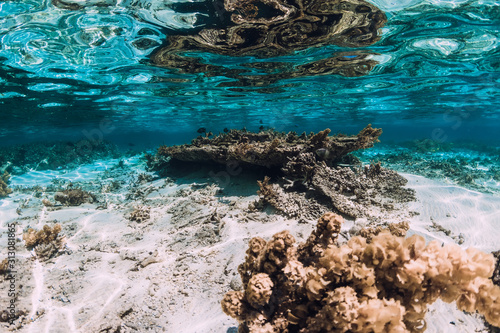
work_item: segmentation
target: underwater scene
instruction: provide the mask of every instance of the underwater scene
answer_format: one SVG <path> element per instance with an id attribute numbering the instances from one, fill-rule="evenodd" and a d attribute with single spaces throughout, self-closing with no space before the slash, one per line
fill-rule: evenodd
<path id="1" fill-rule="evenodd" d="M 493 0 L 0 0 L 0 332 L 90 333 L 167 332 L 178 333 L 481 332 L 500 333 L 500 2 Z"/>

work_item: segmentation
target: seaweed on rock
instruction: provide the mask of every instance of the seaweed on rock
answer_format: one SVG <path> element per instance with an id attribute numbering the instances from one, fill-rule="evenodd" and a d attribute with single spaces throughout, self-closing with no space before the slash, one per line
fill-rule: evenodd
<path id="1" fill-rule="evenodd" d="M 441 245 L 437 240 L 426 244 L 425 239 L 417 235 L 406 238 L 392 234 L 385 229 L 368 242 L 365 237 L 355 236 L 345 244 L 338 244 L 337 237 L 344 218 L 332 212 L 321 217 L 316 228 L 304 244 L 296 246 L 294 238 L 288 231 L 277 233 L 269 242 L 257 237 L 250 240 L 245 261 L 238 268 L 243 284 L 243 291 L 229 291 L 221 302 L 223 312 L 239 321 L 239 332 L 299 332 L 303 333 L 324 332 L 422 332 L 425 328 L 424 318 L 428 305 L 439 299 L 449 303 L 455 302 L 459 309 L 468 312 L 480 312 L 491 325 L 500 326 L 500 289 L 490 278 L 496 265 L 493 256 L 471 248 L 464 250 L 454 244 Z"/>

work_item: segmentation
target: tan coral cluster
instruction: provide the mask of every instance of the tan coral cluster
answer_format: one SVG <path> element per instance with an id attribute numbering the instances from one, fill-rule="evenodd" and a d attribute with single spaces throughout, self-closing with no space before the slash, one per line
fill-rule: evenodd
<path id="1" fill-rule="evenodd" d="M 346 244 L 338 245 L 337 238 L 343 218 L 333 213 L 327 213 L 320 218 L 318 225 L 304 245 L 295 246 L 293 236 L 286 231 L 278 233 L 268 242 L 260 238 L 251 238 L 245 262 L 238 267 L 244 287 L 242 291 L 230 291 L 222 301 L 223 311 L 240 322 L 239 332 L 298 332 L 302 333 L 323 332 L 421 332 L 425 330 L 424 317 L 428 306 L 439 298 L 446 302 L 456 302 L 458 309 L 469 312 L 480 312 L 491 325 L 500 326 L 500 287 L 494 285 L 491 279 L 495 263 L 493 256 L 474 249 L 463 250 L 456 244 L 441 245 L 437 240 L 426 244 L 423 237 L 416 235 L 406 238 L 397 235 L 406 231 L 407 227 L 404 223 L 381 231 L 368 242 L 366 238 L 358 236 L 351 238 Z"/>
<path id="2" fill-rule="evenodd" d="M 4 172 L 2 175 L 0 172 L 0 197 L 4 197 L 10 195 L 8 194 L 12 193 L 12 189 L 8 188 L 8 183 L 10 178 L 10 174 L 5 171 Z"/>
<path id="3" fill-rule="evenodd" d="M 27 248 L 30 249 L 34 249 L 37 256 L 41 259 L 48 259 L 55 256 L 63 246 L 63 239 L 64 237 L 59 234 L 61 232 L 62 228 L 60 224 L 55 224 L 52 228 L 48 225 L 44 225 L 42 229 L 38 231 L 34 229 L 30 228 L 27 232 L 23 234 L 23 239 Z"/>

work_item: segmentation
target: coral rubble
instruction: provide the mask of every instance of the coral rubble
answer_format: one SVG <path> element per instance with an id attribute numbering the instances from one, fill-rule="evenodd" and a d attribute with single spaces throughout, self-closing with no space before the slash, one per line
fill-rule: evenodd
<path id="1" fill-rule="evenodd" d="M 5 170 L 3 174 L 0 174 L 0 197 L 4 197 L 10 195 L 8 194 L 12 193 L 12 189 L 8 188 L 8 184 L 10 177 L 10 176 Z"/>
<path id="2" fill-rule="evenodd" d="M 38 231 L 34 229 L 30 228 L 23 235 L 23 239 L 25 242 L 26 247 L 30 250 L 34 249 L 36 254 L 38 258 L 43 259 L 49 259 L 55 256 L 59 253 L 63 246 L 64 242 L 64 237 L 60 233 L 62 229 L 61 224 L 55 224 L 52 228 L 48 225 L 44 225 L 42 229 Z"/>
<path id="3" fill-rule="evenodd" d="M 59 202 L 64 205 L 71 206 L 78 206 L 84 203 L 89 202 L 91 203 L 97 200 L 94 195 L 86 191 L 79 189 L 67 189 L 62 191 L 56 192 L 54 195 L 54 200 Z"/>
<path id="4" fill-rule="evenodd" d="M 459 309 L 468 312 L 480 312 L 491 325 L 500 326 L 500 287 L 494 285 L 491 279 L 495 264 L 494 256 L 471 248 L 464 250 L 454 244 L 441 245 L 437 240 L 426 244 L 423 237 L 416 235 L 406 238 L 395 235 L 384 229 L 370 240 L 356 235 L 345 244 L 339 244 L 337 238 L 343 218 L 335 213 L 327 213 L 321 217 L 316 228 L 304 244 L 296 246 L 294 238 L 288 231 L 277 233 L 269 242 L 259 238 L 251 238 L 245 261 L 238 268 L 243 284 L 243 291 L 229 291 L 220 303 L 224 312 L 239 321 L 239 332 L 420 332 L 426 329 L 424 318 L 428 305 L 439 299 L 449 303 L 455 302 Z M 395 227 L 392 232 L 398 233 Z"/>

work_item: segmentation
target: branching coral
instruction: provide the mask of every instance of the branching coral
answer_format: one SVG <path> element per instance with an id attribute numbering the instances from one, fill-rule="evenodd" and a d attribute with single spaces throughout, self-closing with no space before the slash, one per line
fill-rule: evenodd
<path id="1" fill-rule="evenodd" d="M 34 249 L 37 256 L 42 259 L 48 259 L 53 257 L 58 254 L 63 246 L 63 241 L 64 237 L 58 233 L 60 233 L 62 229 L 60 224 L 55 224 L 52 228 L 48 225 L 44 225 L 42 229 L 38 231 L 34 229 L 30 228 L 27 232 L 23 234 L 23 239 L 25 242 L 26 247 L 30 250 Z"/>
<path id="2" fill-rule="evenodd" d="M 139 223 L 141 223 L 150 219 L 150 214 L 151 208 L 146 206 L 139 206 L 130 214 L 129 219 L 131 221 L 135 221 Z"/>
<path id="3" fill-rule="evenodd" d="M 9 195 L 13 191 L 9 188 L 8 187 L 8 183 L 10 178 L 10 174 L 5 171 L 4 172 L 1 176 L 0 174 L 0 197 L 4 197 Z"/>
<path id="4" fill-rule="evenodd" d="M 424 318 L 427 306 L 439 298 L 446 302 L 455 302 L 460 310 L 482 313 L 490 324 L 500 327 L 500 287 L 494 285 L 491 279 L 495 263 L 493 256 L 471 248 L 464 250 L 455 244 L 441 245 L 437 240 L 426 244 L 424 238 L 416 235 L 406 238 L 397 236 L 408 227 L 403 224 L 392 228 L 393 235 L 387 228 L 374 236 L 370 242 L 359 236 L 353 237 L 346 244 L 338 245 L 337 238 L 343 218 L 338 215 L 329 213 L 321 217 L 316 228 L 305 243 L 297 247 L 293 237 L 286 231 L 277 234 L 268 242 L 260 238 L 251 238 L 245 261 L 238 267 L 244 287 L 242 291 L 230 291 L 222 301 L 222 308 L 225 313 L 238 320 L 240 332 L 298 332 L 302 333 L 343 332 L 420 332 L 426 328 Z"/>

